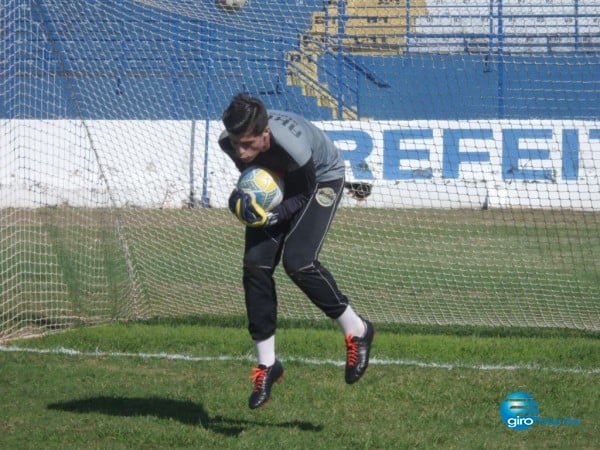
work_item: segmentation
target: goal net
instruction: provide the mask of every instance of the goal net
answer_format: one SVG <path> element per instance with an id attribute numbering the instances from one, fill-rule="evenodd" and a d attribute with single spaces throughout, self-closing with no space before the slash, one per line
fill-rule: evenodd
<path id="1" fill-rule="evenodd" d="M 600 0 L 283 0 L 279 1 L 205 0 L 2 0 L 0 13 L 3 47 L 0 97 L 0 339 L 107 321 L 195 315 L 244 315 L 241 275 L 243 228 L 225 207 L 238 173 L 217 146 L 221 113 L 235 93 L 244 92 L 260 97 L 269 108 L 299 112 L 328 133 L 346 160 L 346 187 L 342 203 L 320 256 L 359 313 L 379 323 L 575 328 L 598 331 L 600 324 Z M 276 273 L 281 318 L 323 319 L 322 315 L 278 269 Z"/>

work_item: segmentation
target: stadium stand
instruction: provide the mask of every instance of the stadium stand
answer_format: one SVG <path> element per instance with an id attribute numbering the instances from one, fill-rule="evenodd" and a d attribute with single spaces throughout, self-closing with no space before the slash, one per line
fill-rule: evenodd
<path id="1" fill-rule="evenodd" d="M 176 119 L 217 118 L 233 89 L 262 95 L 271 107 L 297 110 L 315 120 L 368 118 L 375 119 L 445 119 L 533 117 L 586 119 L 597 117 L 600 106 L 600 26 L 596 0 L 556 0 L 536 8 L 524 8 L 519 0 L 504 0 L 502 12 L 483 0 L 469 0 L 455 6 L 441 0 L 413 0 L 283 1 L 285 8 L 270 8 L 266 19 L 259 2 L 218 22 L 153 7 L 151 2 L 106 0 L 102 6 L 89 7 L 95 2 L 34 2 L 35 28 L 11 19 L 10 26 L 2 26 L 4 40 L 2 82 L 12 82 L 1 93 L 0 117 L 9 118 Z M 50 102 L 13 107 L 14 90 L 42 90 Z M 303 28 L 297 39 L 278 39 L 273 26 L 285 27 L 286 15 L 294 13 Z M 151 91 L 155 101 L 144 110 L 136 106 L 144 99 L 135 96 Z M 269 29 L 256 22 L 251 36 L 239 24 L 268 19 Z M 19 42 L 27 41 L 28 55 L 21 54 Z M 20 60 L 32 67 L 18 74 Z M 558 82 L 565 88 L 558 90 L 545 88 Z M 524 111 L 522 98 L 532 98 Z M 225 78 L 228 92 L 219 91 Z"/>

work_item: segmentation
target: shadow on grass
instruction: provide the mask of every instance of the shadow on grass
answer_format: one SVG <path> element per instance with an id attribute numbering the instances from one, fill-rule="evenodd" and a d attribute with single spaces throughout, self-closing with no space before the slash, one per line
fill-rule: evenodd
<path id="1" fill-rule="evenodd" d="M 301 421 L 292 421 L 276 423 L 231 419 L 221 416 L 210 417 L 201 404 L 189 401 L 175 400 L 157 397 L 144 398 L 112 397 L 99 396 L 89 398 L 49 404 L 47 409 L 81 413 L 101 413 L 106 415 L 131 417 L 140 416 L 153 416 L 163 419 L 176 420 L 184 424 L 200 426 L 205 429 L 228 436 L 237 436 L 249 425 L 285 428 L 295 428 L 305 431 L 319 432 L 323 430 L 323 425 L 315 425 L 309 422 Z"/>

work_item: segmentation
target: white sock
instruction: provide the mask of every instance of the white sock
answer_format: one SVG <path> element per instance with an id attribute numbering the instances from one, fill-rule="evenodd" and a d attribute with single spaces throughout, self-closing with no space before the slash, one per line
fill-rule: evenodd
<path id="1" fill-rule="evenodd" d="M 364 322 L 353 310 L 349 304 L 346 309 L 342 315 L 336 319 L 338 323 L 343 331 L 345 335 L 348 335 L 361 337 L 365 335 L 366 331 L 366 327 Z"/>
<path id="2" fill-rule="evenodd" d="M 275 335 L 271 336 L 271 337 L 261 341 L 255 341 L 258 363 L 259 365 L 263 365 L 267 367 L 272 366 L 275 362 Z"/>

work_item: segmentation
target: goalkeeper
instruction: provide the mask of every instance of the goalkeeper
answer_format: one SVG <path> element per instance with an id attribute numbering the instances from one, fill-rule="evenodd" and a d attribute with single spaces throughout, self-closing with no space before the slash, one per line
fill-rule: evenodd
<path id="1" fill-rule="evenodd" d="M 280 175 L 285 183 L 284 201 L 272 210 L 266 212 L 247 194 L 235 188 L 229 199 L 229 208 L 246 226 L 243 265 L 243 281 L 249 332 L 255 343 L 258 363 L 252 376 L 254 387 L 249 399 L 249 407 L 254 410 L 269 400 L 273 383 L 283 376 L 283 368 L 275 353 L 275 334 L 277 326 L 277 297 L 273 275 L 280 260 L 287 274 L 302 291 L 325 315 L 338 323 L 345 336 L 346 352 L 345 381 L 350 384 L 359 380 L 367 368 L 374 329 L 370 322 L 361 318 L 351 307 L 347 298 L 339 289 L 333 276 L 317 259 L 343 193 L 345 168 L 341 154 L 324 132 L 303 118 L 293 113 L 273 110 L 268 112 L 260 99 L 238 93 L 221 116 L 226 129 L 219 138 L 219 145 L 241 171 L 252 165 L 264 167 Z"/>

